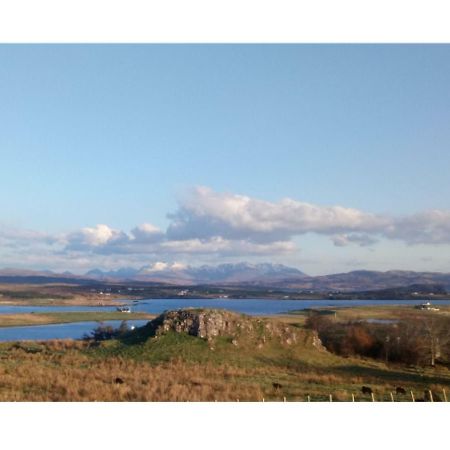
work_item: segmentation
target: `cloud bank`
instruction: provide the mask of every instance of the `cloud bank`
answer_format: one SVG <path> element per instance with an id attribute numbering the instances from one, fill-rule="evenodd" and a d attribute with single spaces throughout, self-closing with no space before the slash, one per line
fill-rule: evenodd
<path id="1" fill-rule="evenodd" d="M 172 259 L 179 256 L 190 256 L 208 255 L 218 257 L 272 256 L 292 254 L 299 250 L 293 240 L 309 233 L 328 237 L 337 248 L 355 245 L 366 247 L 376 246 L 379 240 L 384 239 L 401 241 L 410 245 L 441 245 L 450 243 L 450 211 L 442 210 L 423 211 L 412 215 L 399 217 L 375 214 L 339 205 L 331 206 L 322 206 L 286 198 L 275 203 L 232 193 L 218 193 L 207 187 L 195 187 L 180 200 L 177 210 L 168 214 L 169 224 L 165 231 L 149 223 L 138 225 L 129 231 L 117 229 L 105 224 L 101 224 L 55 235 L 29 230 L 0 229 L 0 244 L 3 249 L 25 254 L 30 258 L 34 250 L 38 259 L 44 255 L 70 259 L 79 258 L 85 262 L 94 256 L 119 260 L 141 260 L 154 257 Z"/>

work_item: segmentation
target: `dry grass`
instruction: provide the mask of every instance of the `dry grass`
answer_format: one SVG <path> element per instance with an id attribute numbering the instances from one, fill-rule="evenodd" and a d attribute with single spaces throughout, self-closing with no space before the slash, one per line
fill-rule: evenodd
<path id="1" fill-rule="evenodd" d="M 345 321 L 354 320 L 379 319 L 409 320 L 414 319 L 421 318 L 428 315 L 439 316 L 448 316 L 450 313 L 450 306 L 439 306 L 440 310 L 438 311 L 423 311 L 415 309 L 412 305 L 396 305 L 394 306 L 363 306 L 355 308 L 348 307 L 336 309 L 337 314 L 336 315 L 337 320 Z"/>
<path id="2" fill-rule="evenodd" d="M 38 325 L 50 323 L 47 316 L 40 314 L 24 313 L 19 314 L 4 314 L 0 315 L 0 327 L 5 327 L 27 325 Z"/>
<path id="3" fill-rule="evenodd" d="M 364 385 L 371 386 L 377 400 L 391 401 L 390 395 L 399 385 L 408 392 L 413 389 L 417 398 L 422 397 L 425 388 L 441 394 L 445 388 L 450 398 L 450 369 L 442 366 L 427 369 L 397 365 L 387 365 L 383 362 L 355 357 L 344 358 L 316 348 L 311 343 L 312 331 L 299 328 L 298 316 L 291 317 L 291 326 L 295 326 L 299 337 L 295 345 L 288 345 L 276 339 L 268 339 L 262 348 L 256 347 L 254 340 L 240 338 L 238 347 L 225 337 L 217 339 L 213 345 L 202 339 L 180 333 L 169 333 L 156 339 L 148 336 L 143 331 L 130 340 L 108 341 L 98 344 L 90 342 L 62 340 L 0 344 L 0 401 L 237 401 L 282 401 L 284 397 L 288 401 L 329 401 L 329 394 L 333 394 L 333 401 L 352 401 L 352 393 L 357 401 L 370 401 L 370 396 L 363 396 L 360 389 Z M 409 395 L 395 395 L 395 401 L 410 401 Z"/>
<path id="4" fill-rule="evenodd" d="M 297 361 L 283 362 L 276 358 L 264 360 L 258 365 L 244 365 L 242 361 L 230 363 L 213 361 L 193 362 L 180 355 L 169 360 L 156 363 L 119 355 L 106 355 L 98 352 L 98 348 L 81 341 L 54 341 L 42 343 L 28 342 L 0 345 L 0 401 L 219 401 L 282 401 L 285 396 L 288 401 L 306 401 L 309 394 L 312 401 L 328 401 L 329 393 L 333 393 L 333 401 L 351 401 L 351 393 L 355 395 L 357 401 L 370 401 L 370 397 L 361 395 L 361 385 L 371 385 L 378 400 L 390 401 L 389 393 L 399 385 L 408 390 L 414 390 L 418 399 L 424 389 L 430 388 L 437 392 L 450 388 L 450 372 L 444 368 L 420 371 L 363 360 L 341 358 L 325 353 L 316 362 Z M 282 388 L 274 389 L 273 382 L 280 384 Z M 397 401 L 410 399 L 396 396 Z M 124 383 L 115 383 L 119 377 Z"/>
<path id="5" fill-rule="evenodd" d="M 31 325 L 38 325 L 62 323 L 68 323 L 90 321 L 100 321 L 118 320 L 153 319 L 156 315 L 144 313 L 132 313 L 126 314 L 119 312 L 111 312 L 107 311 L 103 312 L 78 312 L 34 313 L 4 314 L 0 314 L 0 327 L 26 326 Z"/>
<path id="6" fill-rule="evenodd" d="M 0 370 L 0 401 L 202 401 L 251 400 L 262 399 L 263 395 L 259 385 L 254 382 L 243 383 L 239 380 L 246 375 L 246 370 L 208 365 L 194 365 L 175 360 L 155 367 L 147 363 L 115 357 L 100 359 L 94 359 L 82 354 L 79 350 L 85 344 L 81 343 L 67 344 L 61 341 L 34 348 L 21 346 L 11 348 L 6 359 L 3 355 Z M 124 383 L 118 384 L 115 380 L 120 378 Z"/>

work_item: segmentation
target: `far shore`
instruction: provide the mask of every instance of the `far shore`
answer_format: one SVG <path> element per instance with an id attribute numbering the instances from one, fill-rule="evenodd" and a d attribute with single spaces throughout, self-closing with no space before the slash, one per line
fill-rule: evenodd
<path id="1" fill-rule="evenodd" d="M 333 320 L 341 322 L 367 320 L 397 320 L 417 318 L 429 315 L 450 316 L 450 306 L 440 306 L 439 311 L 421 311 L 414 308 L 410 305 L 393 305 L 341 307 L 337 308 L 329 307 L 321 307 L 319 303 L 317 308 L 293 311 L 275 315 L 260 315 L 261 318 L 268 318 L 292 324 L 303 325 L 309 314 L 315 311 L 328 314 Z M 153 320 L 158 315 L 147 313 L 127 313 L 112 311 L 83 311 L 81 312 L 60 312 L 0 314 L 0 327 L 28 326 L 90 321 L 131 320 Z"/>
<path id="2" fill-rule="evenodd" d="M 390 299 L 382 298 L 360 298 L 349 295 L 341 298 L 332 298 L 324 296 L 298 296 L 284 297 L 266 296 L 262 295 L 258 296 L 238 297 L 221 297 L 216 295 L 202 296 L 156 296 L 152 297 L 124 296 L 105 297 L 95 296 L 75 296 L 72 298 L 36 298 L 16 299 L 0 296 L 0 306 L 78 306 L 101 307 L 114 307 L 128 305 L 130 301 L 176 299 L 189 301 L 190 300 L 218 299 L 226 301 L 227 299 L 250 300 L 277 300 L 281 301 L 290 300 L 300 300 L 317 301 L 318 305 L 326 301 L 347 301 L 370 300 L 375 302 L 379 301 L 394 300 L 400 302 L 407 302 L 412 300 L 423 301 L 423 302 L 437 300 L 450 300 L 450 296 L 445 296 L 426 298 L 394 298 Z"/>
<path id="3" fill-rule="evenodd" d="M 53 312 L 51 313 L 31 313 L 9 314 L 0 314 L 0 328 L 8 327 L 40 325 L 57 324 L 78 322 L 93 321 L 99 322 L 115 320 L 152 320 L 156 315 L 144 313 L 101 312 Z"/>

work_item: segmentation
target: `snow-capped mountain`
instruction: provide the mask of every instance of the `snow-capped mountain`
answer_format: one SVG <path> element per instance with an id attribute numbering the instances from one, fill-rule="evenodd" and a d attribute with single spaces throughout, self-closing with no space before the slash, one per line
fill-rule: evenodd
<path id="1" fill-rule="evenodd" d="M 162 262 L 158 262 L 153 264 L 141 267 L 140 269 L 124 268 L 113 271 L 102 271 L 97 268 L 86 273 L 87 277 L 106 280 L 113 279 L 144 281 L 152 281 L 183 284 L 240 283 L 265 284 L 287 280 L 293 281 L 301 279 L 307 276 L 299 270 L 280 264 L 272 264 L 268 263 L 256 264 L 243 263 L 231 264 L 221 264 L 216 266 L 208 265 L 204 265 L 196 267 L 183 265 L 179 263 L 175 263 L 171 264 Z"/>

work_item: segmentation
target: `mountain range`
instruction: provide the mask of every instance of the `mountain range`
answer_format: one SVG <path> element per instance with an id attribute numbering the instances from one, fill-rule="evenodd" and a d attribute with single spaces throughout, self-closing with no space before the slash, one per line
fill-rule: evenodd
<path id="1" fill-rule="evenodd" d="M 163 263 L 159 262 L 151 265 L 144 266 L 139 269 L 123 268 L 113 271 L 102 271 L 97 268 L 84 274 L 88 277 L 106 281 L 110 280 L 126 280 L 158 282 L 176 284 L 254 284 L 263 285 L 283 283 L 286 279 L 299 280 L 307 276 L 299 270 L 285 265 L 265 263 L 259 264 L 240 263 L 234 264 L 221 264 L 216 266 L 204 265 L 197 267 Z"/>
<path id="2" fill-rule="evenodd" d="M 213 285 L 292 289 L 322 291 L 366 291 L 418 285 L 433 286 L 441 286 L 450 292 L 450 273 L 428 272 L 419 272 L 395 270 L 385 272 L 364 270 L 320 276 L 310 276 L 297 269 L 280 264 L 263 263 L 259 264 L 240 263 L 230 264 L 191 266 L 158 262 L 138 269 L 129 267 L 111 271 L 103 271 L 99 269 L 93 269 L 82 275 L 75 275 L 69 272 L 59 273 L 48 271 L 38 271 L 11 269 L 0 270 L 0 283 L 50 283 L 73 282 L 79 284 L 93 283 L 97 281 L 106 282 L 137 282 L 144 283 L 191 286 L 196 285 Z"/>

